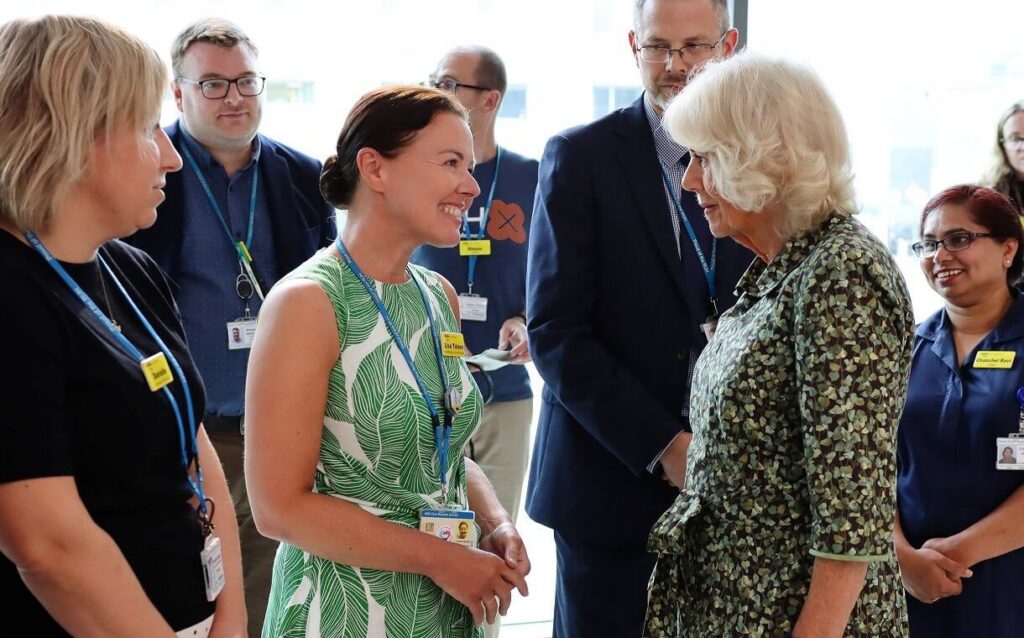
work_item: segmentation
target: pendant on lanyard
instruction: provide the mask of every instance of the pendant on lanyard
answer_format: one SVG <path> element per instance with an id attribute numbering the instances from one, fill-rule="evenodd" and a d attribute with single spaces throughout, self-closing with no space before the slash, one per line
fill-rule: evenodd
<path id="1" fill-rule="evenodd" d="M 717 249 L 717 239 L 712 238 L 712 246 L 710 262 L 706 259 L 693 226 L 686 214 L 682 204 L 681 198 L 677 197 L 668 176 L 663 167 L 659 165 L 665 186 L 674 209 L 694 248 L 706 280 L 708 299 L 708 314 L 705 320 L 699 327 L 709 341 L 713 337 L 720 314 L 717 301 L 716 275 Z"/>
<path id="2" fill-rule="evenodd" d="M 100 253 L 96 255 L 100 264 L 157 346 L 158 354 L 147 357 L 119 330 L 46 248 L 33 232 L 22 231 L 26 239 L 126 353 L 138 362 L 151 391 L 163 393 L 174 414 L 179 436 L 179 449 L 183 468 L 190 488 L 198 502 L 198 515 L 207 546 L 215 545 L 216 556 L 201 555 L 205 571 L 208 559 L 220 562 L 219 540 L 212 536 L 213 501 L 205 496 L 204 480 L 198 454 L 197 432 L 191 393 L 188 381 L 177 360 L 150 322 L 135 303 L 112 269 Z M 175 379 L 174 374 L 179 382 L 184 397 L 188 427 L 186 427 L 178 401 L 168 387 Z M 207 587 L 207 599 L 212 601 L 223 587 L 223 569 L 221 568 L 220 587 L 215 590 Z M 193 478 L 190 469 L 194 461 L 197 478 Z"/>
<path id="3" fill-rule="evenodd" d="M 253 260 L 251 249 L 253 244 L 254 222 L 258 184 L 259 167 L 254 167 L 249 202 L 248 224 L 245 240 L 239 240 L 235 239 L 227 220 L 202 172 L 189 149 L 187 140 L 182 146 L 182 153 L 196 176 L 207 198 L 210 205 L 238 256 L 240 271 L 238 278 L 246 278 L 260 299 L 264 300 L 264 293 L 253 270 Z"/>
<path id="4" fill-rule="evenodd" d="M 410 351 L 376 289 L 375 285 L 362 271 L 353 259 L 339 235 L 334 244 L 347 266 L 356 276 L 372 300 L 415 380 L 430 415 L 439 465 L 439 476 L 442 504 L 447 508 L 448 494 L 447 467 L 452 425 L 455 415 L 461 408 L 462 398 L 457 389 L 449 385 L 444 367 L 444 356 L 442 350 L 442 334 L 438 329 L 425 284 L 419 278 L 413 269 L 407 267 L 407 273 L 416 285 L 421 295 L 428 321 L 434 347 L 440 382 L 443 386 L 440 402 L 443 413 L 443 419 L 420 372 L 416 366 Z M 446 336 L 454 333 L 442 333 Z"/>
<path id="5" fill-rule="evenodd" d="M 996 441 L 996 470 L 1024 470 L 1024 387 L 1017 389 L 1016 396 L 1019 408 L 1018 431 L 1009 433 L 1007 437 L 998 437 Z"/>

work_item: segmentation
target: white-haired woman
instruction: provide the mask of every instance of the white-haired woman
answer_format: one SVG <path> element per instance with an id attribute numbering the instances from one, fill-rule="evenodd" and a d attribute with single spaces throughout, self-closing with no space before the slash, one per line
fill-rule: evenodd
<path id="1" fill-rule="evenodd" d="M 660 556 L 651 583 L 647 636 L 791 635 L 797 637 L 904 636 L 907 630 L 900 578 L 891 540 L 895 502 L 895 432 L 905 397 L 914 326 L 905 285 L 889 253 L 852 215 L 855 211 L 848 145 L 838 110 L 814 72 L 788 62 L 745 54 L 709 65 L 670 106 L 665 117 L 666 128 L 692 155 L 682 186 L 696 193 L 715 237 L 732 237 L 759 255 L 739 283 L 737 304 L 724 314 L 694 373 L 690 413 L 693 431 L 684 490 L 652 531 L 651 548 Z"/>
<path id="2" fill-rule="evenodd" d="M 0 634 L 26 636 L 244 637 L 245 616 L 235 515 L 218 459 L 199 422 L 204 406 L 203 385 L 192 361 L 168 283 L 152 259 L 116 240 L 154 223 L 166 173 L 180 169 L 181 161 L 158 122 L 167 77 L 159 55 L 139 39 L 100 21 L 50 15 L 35 21 L 17 20 L 0 27 L 0 297 L 5 304 L 0 316 L 0 591 L 4 613 Z"/>

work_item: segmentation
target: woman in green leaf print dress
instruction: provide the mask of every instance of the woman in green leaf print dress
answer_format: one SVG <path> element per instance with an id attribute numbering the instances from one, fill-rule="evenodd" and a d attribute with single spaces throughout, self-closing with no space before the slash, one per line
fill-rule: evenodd
<path id="1" fill-rule="evenodd" d="M 848 144 L 839 111 L 814 72 L 791 63 L 744 53 L 707 66 L 666 109 L 665 127 L 691 154 L 682 186 L 696 193 L 714 236 L 735 238 L 758 256 L 737 285 L 738 302 L 720 317 L 716 330 L 695 367 L 690 414 L 693 431 L 682 493 L 655 525 L 648 545 L 659 557 L 651 581 L 646 637 L 655 638 L 741 636 L 811 638 L 898 638 L 907 636 L 906 612 L 892 539 L 896 482 L 895 435 L 906 393 L 914 328 L 906 287 L 890 254 L 853 216 L 855 209 Z"/>
<path id="2" fill-rule="evenodd" d="M 472 177 L 473 145 L 464 110 L 447 93 L 419 87 L 389 87 L 366 94 L 351 111 L 338 139 L 337 154 L 325 163 L 320 188 L 330 203 L 349 212 L 336 246 L 321 251 L 274 287 L 263 308 L 249 366 L 246 413 L 246 477 L 254 517 L 262 533 L 282 541 L 275 563 L 263 636 L 393 637 L 481 637 L 481 623 L 507 611 L 513 588 L 525 595 L 529 560 L 519 535 L 478 467 L 461 454 L 483 410 L 480 394 L 458 353 L 440 346 L 460 330 L 453 287 L 435 273 L 408 263 L 412 251 L 423 243 L 446 246 L 458 243 L 462 214 L 480 190 Z M 451 509 L 475 512 L 479 547 L 464 546 L 418 530 L 421 510 L 443 510 L 445 499 Z M 451 424 L 449 453 L 437 444 L 435 422 Z"/>

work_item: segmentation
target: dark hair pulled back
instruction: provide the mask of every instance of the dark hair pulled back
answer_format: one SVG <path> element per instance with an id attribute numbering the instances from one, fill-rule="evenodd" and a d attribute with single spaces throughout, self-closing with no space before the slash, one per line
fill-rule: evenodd
<path id="1" fill-rule="evenodd" d="M 360 178 L 356 158 L 362 148 L 372 148 L 385 157 L 392 158 L 439 114 L 448 113 L 467 119 L 467 112 L 449 93 L 436 89 L 410 85 L 379 88 L 364 95 L 354 106 L 346 118 L 338 139 L 335 154 L 326 160 L 319 181 L 321 192 L 326 201 L 336 208 L 344 209 L 349 206 Z"/>

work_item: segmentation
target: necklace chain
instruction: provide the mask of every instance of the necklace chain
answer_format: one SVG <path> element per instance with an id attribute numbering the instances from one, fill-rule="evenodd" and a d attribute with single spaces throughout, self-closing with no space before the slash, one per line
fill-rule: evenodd
<path id="1" fill-rule="evenodd" d="M 108 294 L 102 267 L 99 267 L 99 278 L 108 313 L 109 318 L 114 327 L 118 332 L 122 331 L 121 325 L 115 320 L 113 313 L 112 308 Z"/>

